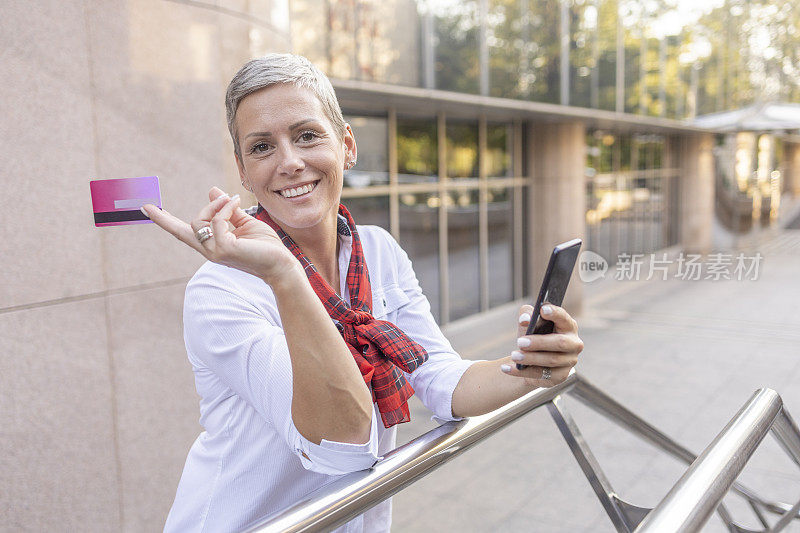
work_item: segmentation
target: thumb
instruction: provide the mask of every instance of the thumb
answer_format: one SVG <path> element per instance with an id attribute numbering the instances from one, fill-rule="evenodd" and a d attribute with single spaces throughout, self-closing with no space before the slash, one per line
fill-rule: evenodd
<path id="1" fill-rule="evenodd" d="M 240 227 L 248 222 L 253 220 L 257 220 L 246 212 L 237 204 L 237 206 L 234 210 L 231 216 L 230 221 L 232 225 L 236 228 Z"/>

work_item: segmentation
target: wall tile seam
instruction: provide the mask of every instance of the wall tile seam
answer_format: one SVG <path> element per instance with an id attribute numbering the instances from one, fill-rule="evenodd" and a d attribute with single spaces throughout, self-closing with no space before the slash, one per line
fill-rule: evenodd
<path id="1" fill-rule="evenodd" d="M 190 281 L 192 276 L 185 276 L 185 277 L 124 287 L 95 292 L 55 299 L 18 305 L 5 308 L 0 308 L 0 315 L 10 313 L 55 306 L 103 298 L 142 291 L 168 287 L 182 284 L 186 284 Z"/>
<path id="2" fill-rule="evenodd" d="M 267 20 L 251 14 L 213 4 L 208 3 L 198 0 L 164 0 L 179 4 L 189 6 L 214 12 L 242 20 L 248 23 L 263 27 L 285 38 L 290 39 L 290 32 L 282 30 Z"/>
<path id="3" fill-rule="evenodd" d="M 102 301 L 103 307 L 103 323 L 105 338 L 106 357 L 108 368 L 110 402 L 108 406 L 110 410 L 112 440 L 111 445 L 114 464 L 114 476 L 116 483 L 117 522 L 120 528 L 124 523 L 124 494 L 120 453 L 119 438 L 118 409 L 116 399 L 116 373 L 113 359 L 108 298 L 104 297 Z M 96 73 L 95 68 L 93 42 L 96 37 L 93 33 L 93 29 L 88 6 L 83 4 L 83 18 L 89 88 L 90 115 L 92 127 L 92 153 L 94 161 L 93 169 L 96 176 L 99 170 L 98 164 L 100 152 L 98 130 L 98 89 L 95 79 Z M 107 258 L 107 243 L 105 234 L 101 234 L 99 241 L 103 287 L 108 291 Z"/>

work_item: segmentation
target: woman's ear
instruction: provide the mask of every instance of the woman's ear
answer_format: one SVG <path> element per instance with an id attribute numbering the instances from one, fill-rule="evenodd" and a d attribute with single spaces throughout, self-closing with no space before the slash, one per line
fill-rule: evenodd
<path id="1" fill-rule="evenodd" d="M 345 167 L 350 168 L 355 165 L 357 158 L 357 146 L 355 138 L 350 125 L 346 123 L 343 137 L 343 141 L 345 152 Z"/>
<path id="2" fill-rule="evenodd" d="M 246 176 L 246 172 L 244 168 L 243 164 L 239 155 L 235 153 L 235 158 L 241 182 L 243 187 L 247 190 L 252 193 L 252 188 L 249 184 L 249 181 Z"/>

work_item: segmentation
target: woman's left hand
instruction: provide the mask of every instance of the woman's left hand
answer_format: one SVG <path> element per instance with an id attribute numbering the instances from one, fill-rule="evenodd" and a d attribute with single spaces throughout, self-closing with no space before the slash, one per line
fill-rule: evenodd
<path id="1" fill-rule="evenodd" d="M 564 381 L 578 361 L 578 356 L 585 346 L 578 335 L 578 327 L 576 321 L 561 307 L 546 303 L 540 309 L 541 318 L 554 322 L 554 333 L 542 335 L 525 335 L 533 309 L 531 305 L 525 305 L 520 308 L 518 338 L 518 349 L 512 353 L 512 360 L 508 372 L 503 368 L 506 374 L 522 377 L 532 385 L 538 387 L 550 387 Z M 529 366 L 521 370 L 517 370 L 515 362 Z"/>

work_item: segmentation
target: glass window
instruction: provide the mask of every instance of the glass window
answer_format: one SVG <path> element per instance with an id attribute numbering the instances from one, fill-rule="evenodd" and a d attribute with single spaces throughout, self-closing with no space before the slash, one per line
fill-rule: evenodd
<path id="1" fill-rule="evenodd" d="M 348 209 L 353 217 L 354 221 L 359 225 L 376 225 L 390 231 L 389 200 L 389 196 L 376 196 L 372 197 L 359 197 L 343 198 L 342 202 Z"/>
<path id="2" fill-rule="evenodd" d="M 644 85 L 643 66 L 642 61 L 646 52 L 646 41 L 643 36 L 642 6 L 637 3 L 627 5 L 632 12 L 626 21 L 624 30 L 625 56 L 625 65 L 624 112 L 629 113 L 639 113 L 642 102 L 642 93 L 645 89 Z"/>
<path id="3" fill-rule="evenodd" d="M 339 0 L 293 0 L 289 3 L 291 11 L 291 30 L 293 51 L 308 58 L 330 76 L 340 78 L 366 80 L 413 86 L 419 85 L 419 73 L 420 39 L 408 38 L 409 35 L 418 35 L 420 26 L 416 3 L 412 0 L 381 2 L 374 0 L 343 1 Z M 402 20 L 404 24 L 397 24 L 396 20 Z"/>
<path id="4" fill-rule="evenodd" d="M 400 243 L 412 262 L 414 270 L 419 281 L 423 292 L 429 301 L 434 318 L 439 322 L 440 318 L 439 263 L 439 236 L 438 207 L 440 202 L 436 193 L 401 193 L 399 205 L 399 229 Z"/>
<path id="5" fill-rule="evenodd" d="M 671 211 L 674 192 L 669 178 L 659 176 L 653 171 L 663 168 L 664 136 L 649 134 L 623 135 L 611 136 L 607 133 L 596 132 L 587 137 L 588 151 L 587 165 L 589 169 L 586 186 L 587 204 L 586 220 L 588 243 L 587 249 L 597 252 L 613 264 L 621 253 L 652 253 L 668 245 L 674 232 L 674 216 Z M 608 162 L 603 161 L 609 151 L 611 168 L 607 169 Z M 594 172 L 598 167 L 602 172 Z"/>
<path id="6" fill-rule="evenodd" d="M 605 0 L 598 3 L 598 50 L 596 54 L 598 73 L 598 105 L 599 109 L 616 110 L 616 61 L 617 17 L 618 1 Z"/>
<path id="7" fill-rule="evenodd" d="M 398 183 L 436 182 L 438 173 L 438 143 L 436 118 L 431 118 L 426 120 L 398 118 L 397 127 Z"/>
<path id="8" fill-rule="evenodd" d="M 489 187 L 487 196 L 488 222 L 488 258 L 489 306 L 493 307 L 513 300 L 513 210 L 512 197 L 513 189 L 501 187 Z"/>
<path id="9" fill-rule="evenodd" d="M 449 178 L 473 178 L 477 180 L 478 174 L 478 124 L 474 122 L 454 122 L 448 121 L 446 128 L 447 150 L 447 172 Z"/>
<path id="10" fill-rule="evenodd" d="M 487 30 L 487 41 L 489 56 L 490 95 L 496 97 L 517 98 L 526 99 L 530 92 L 531 58 L 527 57 L 527 43 L 523 36 L 528 31 L 527 27 L 523 28 L 522 7 L 521 2 L 514 0 L 489 0 L 488 7 Z"/>
<path id="11" fill-rule="evenodd" d="M 521 0 L 528 9 L 528 16 L 521 19 L 525 52 L 525 63 L 528 68 L 527 76 L 528 98 L 536 101 L 552 103 L 560 103 L 560 40 L 559 36 L 560 20 L 560 0 Z"/>
<path id="12" fill-rule="evenodd" d="M 512 149 L 512 126 L 504 124 L 490 124 L 487 124 L 487 138 L 486 169 L 488 178 L 497 177 L 509 177 L 513 175 L 513 170 L 511 165 Z"/>
<path id="13" fill-rule="evenodd" d="M 333 23 L 326 0 L 294 0 L 289 3 L 293 52 L 305 56 L 328 75 L 332 75 L 329 37 L 330 33 L 330 24 Z"/>
<path id="14" fill-rule="evenodd" d="M 421 56 L 419 38 L 409 38 L 420 34 L 420 19 L 415 1 L 409 0 L 394 1 L 366 0 L 343 2 L 354 6 L 356 28 L 354 41 L 358 70 L 356 79 L 415 86 L 419 85 L 419 60 Z"/>
<path id="15" fill-rule="evenodd" d="M 346 115 L 345 119 L 350 125 L 356 141 L 357 149 L 357 162 L 355 166 L 344 173 L 344 187 L 356 189 L 373 186 L 388 185 L 389 181 L 388 172 L 388 130 L 387 119 L 382 117 L 375 117 Z"/>
<path id="16" fill-rule="evenodd" d="M 478 6 L 476 0 L 439 0 L 434 4 L 436 45 L 435 56 L 436 89 L 455 91 L 466 93 L 478 93 L 479 89 L 479 33 Z"/>
<path id="17" fill-rule="evenodd" d="M 479 195 L 477 189 L 461 189 L 450 191 L 452 200 L 448 202 L 448 268 L 449 272 L 450 320 L 455 320 L 480 312 L 480 303 L 479 228 Z"/>
<path id="18" fill-rule="evenodd" d="M 569 64 L 570 89 L 569 104 L 574 106 L 591 107 L 593 83 L 595 79 L 594 73 L 597 31 L 597 10 L 595 6 L 580 0 L 573 3 L 568 8 L 570 39 Z"/>

